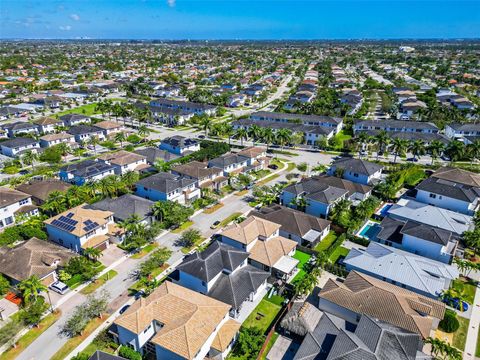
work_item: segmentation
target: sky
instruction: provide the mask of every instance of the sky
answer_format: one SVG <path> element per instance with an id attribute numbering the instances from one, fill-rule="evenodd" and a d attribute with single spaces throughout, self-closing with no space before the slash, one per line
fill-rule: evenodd
<path id="1" fill-rule="evenodd" d="M 198 39 L 250 39 L 254 40 L 269 39 L 387 39 L 410 38 L 480 38 L 480 0 L 467 1 L 461 0 L 259 0 L 67 0 L 0 0 L 0 38 L 18 38 L 43 39 L 60 38 L 70 39 L 81 38 L 104 39 L 159 39 L 163 40 Z"/>

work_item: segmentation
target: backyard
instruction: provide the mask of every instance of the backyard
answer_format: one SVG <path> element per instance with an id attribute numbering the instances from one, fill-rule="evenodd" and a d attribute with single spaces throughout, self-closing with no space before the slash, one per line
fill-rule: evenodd
<path id="1" fill-rule="evenodd" d="M 299 271 L 292 281 L 292 283 L 301 279 L 305 276 L 306 272 L 306 265 L 312 256 L 304 252 L 298 250 L 297 249 L 295 253 L 292 257 L 300 261 L 297 265 L 297 269 L 298 267 Z"/>
<path id="2" fill-rule="evenodd" d="M 477 288 L 477 282 L 473 280 L 465 278 L 466 277 L 460 277 L 452 282 L 452 288 L 456 290 L 459 293 L 463 293 L 465 296 L 465 301 L 470 304 L 473 304 L 476 290 Z"/>
<path id="3" fill-rule="evenodd" d="M 465 348 L 466 339 L 468 330 L 469 321 L 470 320 L 457 315 L 458 322 L 459 320 L 460 325 L 459 329 L 453 334 L 453 340 L 452 345 L 459 349 L 463 351 Z"/>
<path id="4" fill-rule="evenodd" d="M 245 321 L 242 326 L 251 328 L 255 327 L 259 329 L 263 332 L 266 332 L 278 313 L 280 312 L 281 306 L 275 304 L 265 299 L 263 299 Z"/>
<path id="5" fill-rule="evenodd" d="M 335 241 L 336 240 L 338 235 L 333 231 L 330 231 L 328 235 L 315 246 L 314 250 L 320 252 L 320 251 L 324 251 L 330 247 Z"/>
<path id="6" fill-rule="evenodd" d="M 341 257 L 345 258 L 348 254 L 350 250 L 342 246 L 339 246 L 338 248 L 334 250 L 332 254 L 330 255 L 329 259 L 333 265 L 334 264 L 339 260 L 340 256 Z"/>

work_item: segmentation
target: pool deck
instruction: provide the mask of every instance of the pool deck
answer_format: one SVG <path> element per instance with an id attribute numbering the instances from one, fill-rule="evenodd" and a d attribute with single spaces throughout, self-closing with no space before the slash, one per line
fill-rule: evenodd
<path id="1" fill-rule="evenodd" d="M 363 238 L 369 240 L 373 240 L 367 236 L 361 234 L 368 226 L 378 226 L 378 222 L 373 221 L 371 220 L 367 220 L 365 223 L 359 230 L 355 235 L 358 237 Z"/>

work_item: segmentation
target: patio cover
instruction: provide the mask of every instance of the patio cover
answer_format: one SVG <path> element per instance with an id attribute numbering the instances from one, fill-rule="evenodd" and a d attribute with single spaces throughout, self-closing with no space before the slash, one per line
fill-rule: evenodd
<path id="1" fill-rule="evenodd" d="M 313 242 L 317 240 L 321 235 L 321 233 L 313 229 L 311 229 L 303 236 L 303 240 L 310 242 Z"/>
<path id="2" fill-rule="evenodd" d="M 290 274 L 296 267 L 299 262 L 300 261 L 289 256 L 284 256 L 274 264 L 273 268 L 285 274 Z"/>

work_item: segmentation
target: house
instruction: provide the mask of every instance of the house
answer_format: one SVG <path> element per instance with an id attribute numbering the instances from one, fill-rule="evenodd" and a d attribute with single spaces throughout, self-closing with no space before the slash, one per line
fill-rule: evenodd
<path id="1" fill-rule="evenodd" d="M 162 140 L 159 146 L 160 149 L 167 151 L 173 154 L 180 155 L 186 155 L 187 153 L 194 152 L 200 150 L 200 144 L 196 140 L 188 138 L 178 135 L 169 137 Z"/>
<path id="2" fill-rule="evenodd" d="M 273 204 L 268 207 L 263 207 L 257 211 L 253 211 L 250 215 L 270 221 L 281 225 L 279 235 L 295 241 L 300 245 L 313 247 L 325 237 L 330 232 L 330 221 L 310 215 L 300 211 L 280 205 Z"/>
<path id="3" fill-rule="evenodd" d="M 136 183 L 136 194 L 144 198 L 154 201 L 176 201 L 183 204 L 193 201 L 196 199 L 201 197 L 200 189 L 196 187 L 196 181 L 172 174 L 163 172 L 161 172 L 147 177 L 141 180 Z"/>
<path id="4" fill-rule="evenodd" d="M 106 198 L 90 205 L 88 207 L 92 209 L 112 212 L 114 221 L 117 223 L 123 222 L 131 218 L 135 213 L 139 218 L 139 223 L 149 225 L 154 222 L 154 217 L 152 211 L 152 207 L 154 202 L 132 194 L 125 194 L 116 198 Z"/>
<path id="5" fill-rule="evenodd" d="M 108 138 L 113 134 L 124 131 L 125 129 L 123 125 L 117 122 L 116 122 L 105 120 L 94 124 L 94 127 L 98 128 L 102 131 L 105 138 Z"/>
<path id="6" fill-rule="evenodd" d="M 133 171 L 139 171 L 145 169 L 149 167 L 146 162 L 146 158 L 144 156 L 131 152 L 122 150 L 112 153 L 108 153 L 99 157 L 98 159 L 114 167 L 114 171 L 116 175 L 123 175 L 128 172 Z"/>
<path id="7" fill-rule="evenodd" d="M 404 120 L 384 120 L 380 121 L 376 120 L 362 120 L 354 123 L 353 129 L 355 134 L 360 131 L 379 131 L 383 130 L 387 132 L 396 132 L 419 133 L 435 134 L 439 132 L 438 128 L 435 124 L 428 122 L 421 122 Z"/>
<path id="8" fill-rule="evenodd" d="M 76 142 L 80 143 L 89 141 L 91 138 L 95 137 L 104 141 L 105 137 L 103 130 L 94 126 L 86 125 L 80 124 L 82 125 L 71 126 L 66 132 L 74 136 Z"/>
<path id="9" fill-rule="evenodd" d="M 125 358 L 98 350 L 96 350 L 90 357 L 88 360 L 127 360 Z"/>
<path id="10" fill-rule="evenodd" d="M 20 134 L 34 134 L 34 135 L 38 134 L 38 129 L 37 125 L 28 122 L 24 122 L 18 121 L 19 122 L 15 122 L 7 124 L 2 127 L 7 133 L 8 137 L 12 138 Z"/>
<path id="11" fill-rule="evenodd" d="M 330 211 L 340 200 L 348 200 L 357 203 L 366 199 L 371 195 L 372 188 L 369 186 L 326 175 L 321 175 L 308 178 L 303 180 L 298 183 L 287 186 L 283 191 L 280 197 L 281 204 L 297 209 L 299 201 L 305 201 L 305 213 L 312 215 L 327 218 Z"/>
<path id="12" fill-rule="evenodd" d="M 423 339 L 429 337 L 432 329 L 436 329 L 445 312 L 446 306 L 441 302 L 356 271 L 351 271 L 343 283 L 329 278 L 319 294 L 319 309 L 339 317 L 353 324 L 358 324 L 362 316 L 368 316 L 417 334 Z"/>
<path id="13" fill-rule="evenodd" d="M 169 126 L 183 125 L 195 115 L 195 111 L 187 111 L 179 109 L 174 109 L 154 106 L 150 106 L 150 109 L 155 120 L 163 123 Z"/>
<path id="14" fill-rule="evenodd" d="M 12 189 L 4 187 L 0 187 L 0 230 L 1 230 L 8 226 L 14 225 L 16 221 L 15 216 L 20 214 L 33 215 L 38 215 L 38 208 L 32 204 L 32 200 L 30 195 L 17 190 Z"/>
<path id="15" fill-rule="evenodd" d="M 70 127 L 72 126 L 76 126 L 82 124 L 90 123 L 90 118 L 87 116 L 79 114 L 65 114 L 67 115 L 60 116 L 59 119 L 63 122 L 64 126 Z"/>
<path id="16" fill-rule="evenodd" d="M 242 304 L 247 301 L 255 301 L 259 296 L 263 296 L 267 285 L 267 279 L 271 274 L 252 266 L 247 263 L 249 253 L 218 241 L 213 241 L 203 252 L 196 252 L 186 257 L 181 264 L 177 266 L 175 273 L 172 277 L 175 283 L 228 304 L 231 305 L 230 316 L 235 318 L 239 315 L 242 308 Z"/>
<path id="17" fill-rule="evenodd" d="M 71 185 L 65 182 L 56 180 L 31 180 L 30 182 L 22 184 L 16 187 L 16 190 L 20 191 L 31 196 L 33 203 L 38 206 L 42 205 L 49 197 L 50 193 L 55 192 L 59 192 L 63 193 L 67 192 Z"/>
<path id="18" fill-rule="evenodd" d="M 250 119 L 258 122 L 265 121 L 269 122 L 270 121 L 288 123 L 299 123 L 305 125 L 311 125 L 334 129 L 334 135 L 338 133 L 342 129 L 343 125 L 343 119 L 341 118 L 327 116 L 313 115 L 309 115 L 289 113 L 271 112 L 263 111 L 259 111 L 251 114 Z"/>
<path id="19" fill-rule="evenodd" d="M 37 154 L 39 147 L 40 149 L 39 143 L 35 139 L 19 137 L 8 140 L 0 142 L 0 148 L 3 155 L 10 157 L 17 157 L 21 155 L 27 151 L 31 151 Z"/>
<path id="20" fill-rule="evenodd" d="M 216 106 L 200 103 L 190 102 L 186 101 L 172 100 L 162 98 L 160 99 L 152 100 L 150 103 L 151 106 L 165 108 L 167 109 L 180 110 L 187 112 L 192 112 L 198 115 L 205 114 L 209 116 L 216 114 Z"/>
<path id="21" fill-rule="evenodd" d="M 0 273 L 9 279 L 13 286 L 29 278 L 34 275 L 47 287 L 57 280 L 57 275 L 56 270 L 60 267 L 66 265 L 74 255 L 66 249 L 51 242 L 32 238 L 12 248 L 0 248 Z"/>
<path id="22" fill-rule="evenodd" d="M 411 220 L 445 230 L 449 231 L 460 236 L 463 232 L 468 231 L 473 229 L 474 225 L 472 216 L 434 206 L 419 202 L 409 198 L 401 198 L 386 211 L 386 215 L 391 218 L 403 221 Z"/>
<path id="23" fill-rule="evenodd" d="M 453 138 L 463 140 L 470 138 L 480 138 L 480 123 L 452 123 L 445 126 L 445 134 L 448 138 L 452 139 Z"/>
<path id="24" fill-rule="evenodd" d="M 192 161 L 185 164 L 176 165 L 172 167 L 171 172 L 173 174 L 181 176 L 189 179 L 196 180 L 196 186 L 202 189 L 206 188 L 210 188 L 215 190 L 219 190 L 228 184 L 228 178 L 223 175 L 223 170 L 219 168 L 213 167 L 206 167 L 209 166 L 205 163 L 196 161 Z"/>
<path id="25" fill-rule="evenodd" d="M 270 157 L 267 157 L 266 148 L 262 147 L 255 146 L 251 146 L 241 150 L 236 154 L 245 157 L 248 159 L 247 164 L 247 171 L 253 170 L 254 171 L 263 170 L 267 169 L 270 161 Z"/>
<path id="26" fill-rule="evenodd" d="M 152 292 L 149 296 L 135 301 L 124 313 L 114 320 L 116 331 L 115 337 L 120 344 L 130 347 L 146 356 L 150 355 L 153 359 L 162 360 L 179 359 L 202 360 L 208 356 L 224 359 L 233 346 L 237 336 L 240 324 L 228 317 L 230 305 L 170 282 L 166 281 Z"/>
<path id="27" fill-rule="evenodd" d="M 460 274 L 456 267 L 391 247 L 386 246 L 375 242 L 371 242 L 366 250 L 351 249 L 343 263 L 348 271 L 354 270 L 374 277 L 433 299 L 438 299 L 439 295 L 449 288 L 452 281 L 458 278 Z"/>
<path id="28" fill-rule="evenodd" d="M 180 157 L 181 156 L 176 155 L 164 150 L 160 150 L 159 148 L 155 147 L 146 147 L 148 148 L 139 149 L 134 151 L 135 153 L 145 157 L 148 165 L 155 165 L 158 161 L 162 161 L 167 162 L 174 160 Z"/>
<path id="29" fill-rule="evenodd" d="M 361 315 L 356 326 L 341 318 L 326 312 L 324 312 L 314 329 L 306 334 L 292 360 L 335 359 L 375 359 L 410 360 L 425 360 L 431 358 L 421 351 L 423 344 L 421 337 L 417 334 L 367 315 Z"/>
<path id="30" fill-rule="evenodd" d="M 63 125 L 62 121 L 59 120 L 51 117 L 43 117 L 33 122 L 37 127 L 40 134 L 45 134 L 52 133 L 56 131 L 56 127 Z"/>
<path id="31" fill-rule="evenodd" d="M 228 153 L 220 156 L 216 158 L 212 159 L 208 162 L 208 166 L 211 167 L 219 168 L 223 170 L 223 175 L 226 177 L 246 171 L 249 163 L 250 159 L 245 156 L 234 153 Z"/>
<path id="32" fill-rule="evenodd" d="M 459 168 L 443 167 L 438 170 L 429 177 L 416 186 L 417 193 L 415 200 L 428 204 L 469 215 L 473 215 L 479 209 L 480 201 L 480 174 L 473 173 Z"/>
<path id="33" fill-rule="evenodd" d="M 293 276 L 299 261 L 292 257 L 296 250 L 297 242 L 283 237 L 279 235 L 280 225 L 264 219 L 253 216 L 249 216 L 246 220 L 238 224 L 233 224 L 224 229 L 220 235 L 222 242 L 226 244 L 243 250 L 249 252 L 249 263 L 258 268 L 267 271 L 281 279 L 287 280 Z"/>
<path id="34" fill-rule="evenodd" d="M 75 144 L 75 138 L 73 135 L 63 132 L 59 133 L 49 134 L 40 137 L 40 146 L 43 148 L 54 146 L 59 144 L 64 143 L 71 145 Z"/>
<path id="35" fill-rule="evenodd" d="M 331 176 L 337 176 L 356 183 L 367 185 L 371 185 L 380 181 L 382 173 L 383 166 L 374 163 L 359 159 L 348 157 L 343 157 L 333 162 L 328 171 L 327 174 Z"/>
<path id="36" fill-rule="evenodd" d="M 88 248 L 96 248 L 102 250 L 108 248 L 110 242 L 118 242 L 122 240 L 123 234 L 123 230 L 119 229 L 113 221 L 113 212 L 90 209 L 85 203 L 57 215 L 44 221 L 49 239 L 67 248 L 79 253 Z"/>
<path id="37" fill-rule="evenodd" d="M 76 185 L 80 185 L 84 184 L 88 182 L 93 182 L 99 180 L 103 178 L 111 175 L 115 175 L 115 167 L 105 162 L 96 160 L 88 159 L 78 163 L 70 164 L 61 168 L 59 172 L 59 176 L 62 181 L 68 182 Z"/>

